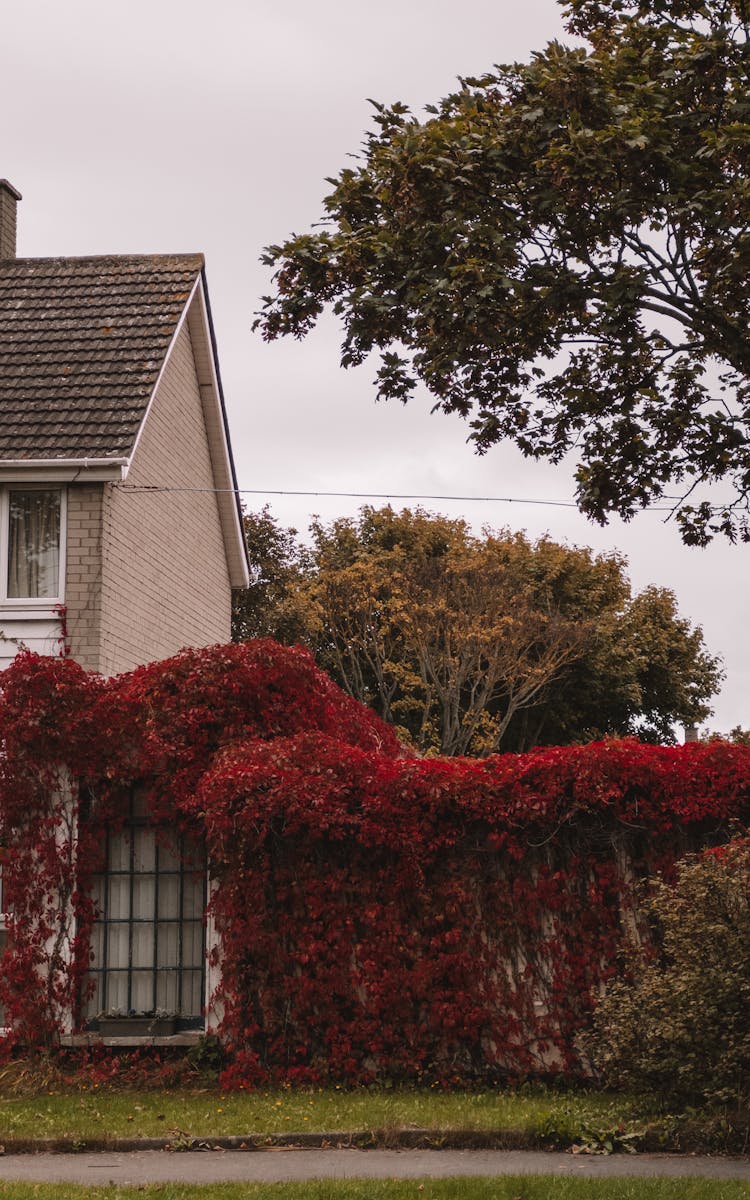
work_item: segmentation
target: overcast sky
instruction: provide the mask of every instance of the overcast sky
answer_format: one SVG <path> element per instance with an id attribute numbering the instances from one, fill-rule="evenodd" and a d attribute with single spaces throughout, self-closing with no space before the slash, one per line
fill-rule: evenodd
<path id="1" fill-rule="evenodd" d="M 489 496 L 566 501 L 574 494 L 569 470 L 527 463 L 513 450 L 500 447 L 479 459 L 466 444 L 466 426 L 458 419 L 430 414 L 426 395 L 406 407 L 373 403 L 373 365 L 346 372 L 339 369 L 337 328 L 329 318 L 304 342 L 266 345 L 251 330 L 252 316 L 270 282 L 258 259 L 263 246 L 305 230 L 320 217 L 326 177 L 337 173 L 359 145 L 372 113 L 366 97 L 420 107 L 452 91 L 457 75 L 480 73 L 498 62 L 527 58 L 532 49 L 563 33 L 560 8 L 550 0 L 320 0 L 212 0 L 133 0 L 118 6 L 85 0 L 25 0 L 4 4 L 0 64 L 4 107 L 0 124 L 0 172 L 24 194 L 18 213 L 20 256 L 204 251 L 240 489 L 269 489 L 269 495 L 245 495 L 249 508 L 268 502 L 277 518 L 304 531 L 313 512 L 327 519 L 356 512 L 361 500 L 273 496 L 272 491 L 343 491 L 397 495 Z M 750 726 L 749 548 L 717 543 L 703 551 L 683 548 L 676 529 L 655 512 L 599 529 L 565 506 L 424 500 L 425 507 L 481 525 L 506 526 L 627 555 L 634 588 L 655 584 L 675 589 L 683 616 L 702 625 L 709 649 L 724 656 L 727 678 L 709 727 Z"/>

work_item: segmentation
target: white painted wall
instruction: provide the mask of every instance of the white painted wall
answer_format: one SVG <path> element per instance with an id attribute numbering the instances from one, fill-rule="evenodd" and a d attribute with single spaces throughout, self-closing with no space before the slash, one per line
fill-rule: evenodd
<path id="1" fill-rule="evenodd" d="M 31 613 L 17 614 L 0 611 L 0 671 L 7 668 L 21 649 L 26 648 L 40 655 L 59 657 L 62 652 L 62 626 L 60 618 L 56 616 L 42 616 Z"/>

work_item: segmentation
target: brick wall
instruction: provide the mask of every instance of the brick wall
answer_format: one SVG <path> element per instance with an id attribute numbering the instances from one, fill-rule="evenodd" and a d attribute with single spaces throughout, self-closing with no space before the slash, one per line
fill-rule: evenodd
<path id="1" fill-rule="evenodd" d="M 109 675 L 170 655 L 185 646 L 202 646 L 230 640 L 231 590 L 215 495 L 210 491 L 160 491 L 132 492 L 107 484 L 103 500 L 100 670 Z M 199 389 L 189 332 L 185 323 L 160 382 L 127 478 L 127 484 L 177 488 L 210 489 L 214 486 Z"/>
<path id="2" fill-rule="evenodd" d="M 20 197 L 16 191 L 8 186 L 6 181 L 0 181 L 0 259 L 7 258 L 15 258 L 16 254 L 17 201 Z"/>
<path id="3" fill-rule="evenodd" d="M 103 485 L 72 486 L 68 488 L 67 508 L 66 571 L 65 597 L 70 648 L 72 657 L 88 669 L 100 669 L 100 638 L 101 614 Z"/>

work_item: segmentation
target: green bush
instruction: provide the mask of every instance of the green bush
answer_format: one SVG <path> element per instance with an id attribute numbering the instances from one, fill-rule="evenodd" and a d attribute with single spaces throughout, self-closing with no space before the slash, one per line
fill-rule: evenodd
<path id="1" fill-rule="evenodd" d="M 682 860 L 673 884 L 660 880 L 654 885 L 646 909 L 653 929 L 656 952 L 630 947 L 628 976 L 612 985 L 596 1009 L 593 1032 L 586 1049 L 607 1084 L 649 1089 L 666 1098 L 690 1102 L 719 1100 L 742 1103 L 750 1101 L 750 838 L 739 838 L 723 848 Z"/>

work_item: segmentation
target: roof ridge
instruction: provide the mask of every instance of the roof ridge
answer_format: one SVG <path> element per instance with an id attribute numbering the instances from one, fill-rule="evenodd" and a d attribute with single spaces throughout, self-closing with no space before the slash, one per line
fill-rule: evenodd
<path id="1" fill-rule="evenodd" d="M 166 263 L 171 262 L 205 264 L 205 255 L 201 252 L 186 252 L 184 253 L 160 254 L 141 253 L 137 254 L 118 254 L 55 256 L 28 256 L 2 260 L 2 267 L 10 267 L 16 264 L 69 263 L 79 264 L 109 262 Z"/>

